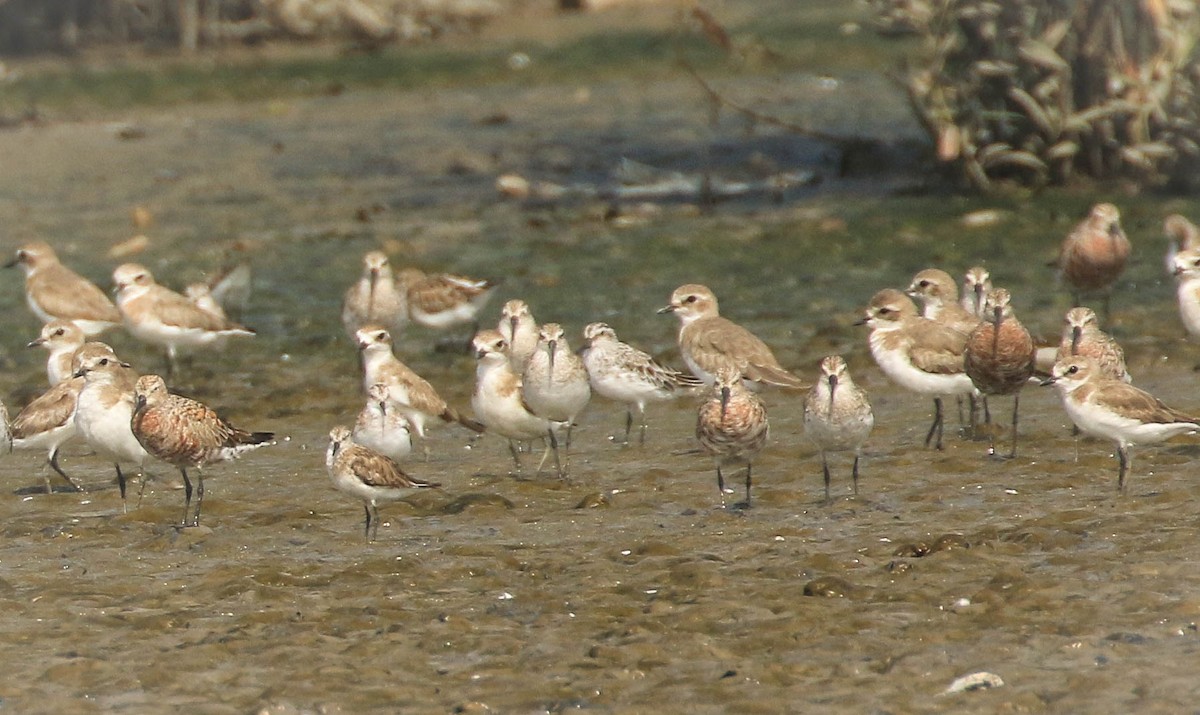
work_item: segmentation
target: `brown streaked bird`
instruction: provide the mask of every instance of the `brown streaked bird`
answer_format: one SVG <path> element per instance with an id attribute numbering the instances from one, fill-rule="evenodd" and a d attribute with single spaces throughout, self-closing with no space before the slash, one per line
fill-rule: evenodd
<path id="1" fill-rule="evenodd" d="M 244 453 L 273 443 L 273 432 L 248 432 L 234 427 L 220 417 L 212 409 L 197 401 L 170 393 L 162 377 L 155 375 L 145 375 L 138 378 L 134 389 L 135 403 L 130 425 L 134 436 L 149 454 L 178 468 L 183 478 L 185 493 L 185 506 L 181 526 L 199 526 L 204 492 L 203 467 L 212 463 L 234 459 Z M 193 490 L 187 470 L 190 466 L 196 471 L 197 481 L 195 511 L 189 522 L 189 514 Z"/>
<path id="2" fill-rule="evenodd" d="M 633 408 L 637 409 L 640 419 L 639 444 L 644 444 L 647 425 L 645 410 L 647 403 L 672 400 L 703 384 L 699 379 L 660 364 L 647 353 L 619 340 L 614 330 L 605 323 L 596 322 L 585 326 L 583 336 L 588 342 L 581 355 L 593 391 L 626 406 L 624 444 L 628 445 L 633 419 Z"/>
<path id="3" fill-rule="evenodd" d="M 1112 440 L 1117 443 L 1117 454 L 1119 463 L 1118 492 L 1125 490 L 1125 477 L 1130 464 L 1129 449 L 1133 445 L 1157 443 L 1181 434 L 1194 434 L 1200 430 L 1200 419 L 1167 406 L 1156 397 L 1127 383 L 1104 376 L 1090 357 L 1076 356 L 1060 361 L 1054 366 L 1052 376 L 1041 384 L 1057 386 L 1065 409 L 1070 419 L 1083 433 Z"/>
<path id="4" fill-rule="evenodd" d="M 753 460 L 766 444 L 769 434 L 769 424 L 765 407 L 759 398 L 745 387 L 743 378 L 736 370 L 729 367 L 720 367 L 716 375 L 712 396 L 700 405 L 697 415 L 696 436 L 703 450 L 714 459 L 721 502 L 725 507 L 725 485 L 722 466 L 745 465 L 745 505 L 750 506 L 752 480 L 751 473 Z"/>
<path id="5" fill-rule="evenodd" d="M 965 311 L 974 315 L 979 319 L 983 319 L 983 311 L 987 296 L 993 288 L 988 270 L 981 266 L 975 266 L 968 269 L 964 275 L 962 294 L 960 302 Z"/>
<path id="6" fill-rule="evenodd" d="M 395 461 L 377 452 L 353 442 L 349 427 L 337 426 L 330 431 L 330 442 L 326 455 L 327 470 L 335 488 L 363 500 L 365 513 L 365 536 L 369 542 L 372 538 L 372 524 L 377 538 L 379 522 L 377 504 L 382 501 L 400 501 L 416 489 L 441 487 L 440 484 L 423 481 L 408 476 Z"/>
<path id="7" fill-rule="evenodd" d="M 396 281 L 386 254 L 377 250 L 366 253 L 362 260 L 363 267 L 361 276 L 345 293 L 342 309 L 342 322 L 349 337 L 355 341 L 358 330 L 368 325 L 377 325 L 394 332 L 402 330 L 409 322 L 405 291 Z"/>
<path id="8" fill-rule="evenodd" d="M 376 382 L 387 386 L 391 400 L 406 418 L 419 437 L 424 438 L 426 421 L 431 417 L 436 417 L 445 422 L 455 422 L 476 432 L 484 431 L 484 425 L 461 414 L 446 403 L 429 382 L 423 379 L 394 355 L 392 335 L 380 325 L 367 325 L 357 331 L 356 340 L 360 351 L 363 370 L 363 389 L 365 394 Z"/>
<path id="9" fill-rule="evenodd" d="M 539 326 L 525 301 L 518 299 L 513 299 L 506 302 L 502 308 L 500 320 L 497 329 L 508 345 L 507 351 L 512 369 L 518 376 L 522 375 L 531 355 L 537 349 Z"/>
<path id="10" fill-rule="evenodd" d="M 133 463 L 140 472 L 147 454 L 132 433 L 130 425 L 134 401 L 133 389 L 138 375 L 129 364 L 119 360 L 108 345 L 93 342 L 85 344 L 75 355 L 75 377 L 85 380 L 78 396 L 74 422 L 79 434 L 94 451 L 112 461 L 115 468 L 123 509 L 127 509 L 125 476 L 121 468 L 121 463 Z M 144 490 L 145 482 L 143 477 L 141 484 Z"/>
<path id="11" fill-rule="evenodd" d="M 709 288 L 696 284 L 686 284 L 674 290 L 669 304 L 657 312 L 664 313 L 673 312 L 679 317 L 681 325 L 678 340 L 681 356 L 692 373 L 708 385 L 714 385 L 716 373 L 724 367 L 740 373 L 750 389 L 756 389 L 763 384 L 792 389 L 808 389 L 808 385 L 781 366 L 768 346 L 744 327 L 720 316 L 717 299 Z"/>
<path id="12" fill-rule="evenodd" d="M 44 325 L 38 337 L 27 344 L 27 348 L 44 347 L 49 353 L 47 364 L 47 377 L 51 386 L 71 378 L 73 373 L 72 362 L 75 353 L 84 343 L 86 338 L 82 330 L 72 321 L 55 319 Z"/>
<path id="13" fill-rule="evenodd" d="M 405 294 L 409 319 L 417 324 L 436 329 L 443 329 L 463 324 L 478 326 L 477 316 L 494 291 L 496 284 L 487 280 L 481 280 L 445 273 L 427 273 L 415 268 L 405 268 L 398 273 L 397 279 Z"/>
<path id="14" fill-rule="evenodd" d="M 1172 214 L 1164 219 L 1164 233 L 1168 242 L 1168 248 L 1165 255 L 1165 264 L 1168 275 L 1173 275 L 1175 271 L 1175 256 L 1184 251 L 1200 247 L 1200 227 L 1198 227 L 1185 217 L 1179 214 Z"/>
<path id="15" fill-rule="evenodd" d="M 1058 257 L 1052 265 L 1057 266 L 1061 276 L 1070 287 L 1075 305 L 1081 305 L 1084 295 L 1102 295 L 1105 320 L 1109 315 L 1109 301 L 1111 289 L 1124 270 L 1131 252 L 1131 245 L 1121 227 L 1119 210 L 1113 204 L 1101 203 L 1093 206 L 1088 216 L 1075 227 L 1062 242 Z"/>
<path id="16" fill-rule="evenodd" d="M 1086 307 L 1074 307 L 1065 314 L 1061 341 L 1055 357 L 1055 363 L 1071 357 L 1084 356 L 1092 358 L 1100 372 L 1107 377 L 1129 383 L 1133 381 L 1127 369 L 1123 350 L 1115 340 L 1099 328 L 1099 321 L 1094 311 Z"/>
<path id="17" fill-rule="evenodd" d="M 1036 359 L 1036 347 L 1029 333 L 1014 315 L 1011 305 L 1011 297 L 1007 289 L 997 288 L 990 293 L 985 308 L 986 318 L 969 334 L 964 355 L 964 366 L 967 374 L 977 389 L 985 395 L 1013 395 L 1012 445 L 1009 457 L 1016 457 L 1018 434 L 1018 416 L 1020 391 L 1033 375 Z M 995 440 L 992 434 L 989 454 L 995 455 Z"/>
<path id="18" fill-rule="evenodd" d="M 873 296 L 858 324 L 866 324 L 870 329 L 868 340 L 871 353 L 879 367 L 890 379 L 908 390 L 934 397 L 934 417 L 925 439 L 925 447 L 929 446 L 936 434 L 936 449 L 943 450 L 943 396 L 973 395 L 976 389 L 964 370 L 963 357 L 967 338 L 966 334 L 920 316 L 914 303 L 906 294 L 894 289 L 883 289 Z"/>
<path id="19" fill-rule="evenodd" d="M 117 294 L 117 305 L 126 327 L 135 338 L 165 349 L 170 374 L 175 374 L 179 352 L 221 343 L 225 338 L 237 336 L 254 336 L 254 331 L 198 307 L 186 297 L 157 283 L 148 269 L 139 264 L 128 263 L 118 266 L 113 273 L 113 280 Z"/>
<path id="20" fill-rule="evenodd" d="M 121 314 L 100 288 L 61 263 L 52 248 L 44 242 L 39 241 L 26 244 L 17 249 L 15 256 L 5 267 L 20 265 L 25 274 L 25 287 L 27 304 L 35 315 L 44 323 L 57 319 L 74 321 L 89 338 L 121 323 Z"/>
<path id="21" fill-rule="evenodd" d="M 854 453 L 852 473 L 854 495 L 858 493 L 859 464 L 862 446 L 874 426 L 873 411 L 865 392 L 855 384 L 851 378 L 844 360 L 838 354 L 824 357 L 820 365 L 821 376 L 809 393 L 804 407 L 804 422 L 805 434 L 821 451 L 826 503 L 830 501 L 830 472 L 827 459 L 828 452 L 850 451 Z"/>

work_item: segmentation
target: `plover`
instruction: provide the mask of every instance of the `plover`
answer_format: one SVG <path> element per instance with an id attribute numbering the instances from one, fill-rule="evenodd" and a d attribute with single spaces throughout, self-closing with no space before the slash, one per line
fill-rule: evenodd
<path id="1" fill-rule="evenodd" d="M 1174 272 L 1177 283 L 1177 303 L 1183 325 L 1191 338 L 1200 338 L 1200 247 L 1182 251 L 1174 258 Z"/>
<path id="2" fill-rule="evenodd" d="M 941 323 L 961 332 L 968 333 L 980 322 L 980 318 L 968 311 L 959 303 L 958 288 L 952 277 L 941 269 L 926 269 L 917 273 L 912 280 L 906 292 L 911 297 L 922 305 L 922 317 Z"/>
<path id="3" fill-rule="evenodd" d="M 44 325 L 38 337 L 26 345 L 30 348 L 43 347 L 49 352 L 47 363 L 47 377 L 51 386 L 70 378 L 73 374 L 72 361 L 75 353 L 84 343 L 86 338 L 82 330 L 72 321 L 55 319 Z"/>
<path id="4" fill-rule="evenodd" d="M 330 441 L 326 455 L 327 470 L 335 488 L 363 500 L 365 513 L 364 533 L 368 541 L 377 536 L 379 523 L 377 503 L 401 500 L 417 489 L 441 487 L 438 483 L 425 482 L 408 476 L 395 461 L 370 449 L 357 444 L 352 440 L 350 428 L 343 426 L 333 427 L 330 433 Z"/>
<path id="5" fill-rule="evenodd" d="M 5 267 L 20 265 L 24 271 L 27 304 L 35 315 L 44 323 L 57 319 L 73 320 L 89 338 L 121 323 L 121 314 L 100 288 L 61 263 L 53 250 L 48 244 L 39 241 L 26 244 L 17 249 L 15 256 Z"/>
<path id="6" fill-rule="evenodd" d="M 888 377 L 901 386 L 917 393 L 932 396 L 935 408 L 933 421 L 924 440 L 927 448 L 936 434 L 936 448 L 942 450 L 943 420 L 942 396 L 972 395 L 976 389 L 964 370 L 963 357 L 967 335 L 919 316 L 915 305 L 907 295 L 895 289 L 883 289 L 873 296 L 860 323 L 870 327 L 868 342 L 871 353 L 879 367 Z"/>
<path id="7" fill-rule="evenodd" d="M 1126 474 L 1130 464 L 1129 449 L 1132 445 L 1157 443 L 1182 434 L 1193 434 L 1200 430 L 1200 419 L 1169 407 L 1152 395 L 1127 383 L 1104 376 L 1089 356 L 1076 356 L 1059 361 L 1053 368 L 1052 376 L 1044 381 L 1043 385 L 1056 385 L 1065 409 L 1072 422 L 1084 433 L 1113 440 L 1117 443 L 1118 469 L 1118 491 L 1124 491 Z"/>
<path id="8" fill-rule="evenodd" d="M 446 403 L 432 386 L 397 358 L 393 351 L 393 342 L 391 334 L 381 326 L 369 325 L 357 330 L 356 339 L 360 351 L 363 370 L 363 388 L 365 393 L 373 384 L 380 383 L 388 387 L 391 401 L 408 420 L 411 426 L 420 437 L 424 438 L 426 421 L 431 417 L 437 417 L 446 422 L 456 422 L 476 432 L 482 432 L 484 427 L 476 421 L 460 414 Z"/>
<path id="9" fill-rule="evenodd" d="M 1101 203 L 1093 206 L 1088 216 L 1071 231 L 1061 244 L 1059 255 L 1055 262 L 1061 276 L 1071 289 L 1075 306 L 1081 305 L 1085 295 L 1102 295 L 1105 319 L 1109 316 L 1109 301 L 1111 289 L 1124 270 L 1131 251 L 1131 245 L 1120 225 L 1120 214 L 1116 206 L 1108 203 Z"/>
<path id="10" fill-rule="evenodd" d="M 626 417 L 624 443 L 628 445 L 633 419 L 633 409 L 637 409 L 640 421 L 639 444 L 644 444 L 647 425 L 645 411 L 646 403 L 671 400 L 693 388 L 701 387 L 704 383 L 692 375 L 687 375 L 658 363 L 650 355 L 619 340 L 614 330 L 604 322 L 594 322 L 584 328 L 583 335 L 588 344 L 581 353 L 592 390 L 604 397 L 626 405 Z"/>
<path id="11" fill-rule="evenodd" d="M 67 378 L 37 397 L 22 409 L 8 425 L 12 449 L 47 449 L 47 462 L 52 470 L 65 480 L 76 492 L 81 490 L 77 483 L 58 464 L 58 453 L 62 446 L 78 434 L 74 420 L 78 396 L 83 384 L 83 378 Z M 53 492 L 49 474 L 44 474 L 46 494 Z"/>
<path id="12" fill-rule="evenodd" d="M 1172 214 L 1164 219 L 1164 233 L 1167 239 L 1168 247 L 1165 256 L 1165 264 L 1168 275 L 1174 274 L 1174 258 L 1180 252 L 1200 247 L 1200 227 L 1198 227 L 1185 217 L 1179 214 Z"/>
<path id="13" fill-rule="evenodd" d="M 117 267 L 112 275 L 117 294 L 117 306 L 130 333 L 140 340 L 165 348 L 169 371 L 174 374 L 180 349 L 188 350 L 220 343 L 225 338 L 237 336 L 254 336 L 252 330 L 199 308 L 184 296 L 156 283 L 150 271 L 140 264 L 127 263 Z"/>
<path id="14" fill-rule="evenodd" d="M 964 368 L 976 388 L 984 395 L 1012 395 L 1014 399 L 1012 422 L 1012 444 L 1009 457 L 1016 457 L 1018 434 L 1019 392 L 1033 375 L 1036 359 L 1036 348 L 1028 331 L 1016 318 L 1011 306 L 1011 297 L 1007 289 L 997 288 L 989 294 L 985 307 L 985 319 L 969 334 L 964 355 Z M 989 453 L 995 455 L 994 435 L 992 435 Z"/>
<path id="15" fill-rule="evenodd" d="M 1126 382 L 1133 382 L 1127 369 L 1123 350 L 1117 342 L 1099 328 L 1098 319 L 1094 311 L 1086 307 L 1075 307 L 1067 312 L 1064 319 L 1061 341 L 1055 356 L 1056 362 L 1075 356 L 1086 356 L 1092 358 L 1097 367 L 1104 376 Z"/>
<path id="16" fill-rule="evenodd" d="M 472 397 L 472 408 L 476 416 L 491 432 L 507 439 L 515 467 L 520 470 L 521 464 L 516 442 L 537 439 L 546 440 L 548 433 L 565 431 L 567 422 L 553 422 L 532 413 L 523 398 L 521 378 L 513 371 L 508 355 L 509 345 L 498 330 L 482 330 L 476 334 L 472 342 L 477 360 L 476 382 Z M 551 450 L 547 445 L 539 472 Z"/>
<path id="17" fill-rule="evenodd" d="M 717 480 L 722 506 L 725 507 L 725 485 L 722 467 L 745 464 L 745 478 L 746 506 L 750 504 L 752 477 L 752 461 L 765 445 L 769 434 L 769 425 L 765 407 L 759 398 L 745 387 L 742 375 L 735 369 L 726 366 L 718 369 L 711 396 L 699 406 L 697 415 L 696 436 L 704 452 L 712 457 L 716 465 Z"/>
<path id="18" fill-rule="evenodd" d="M 348 335 L 353 340 L 360 329 L 368 325 L 377 325 L 392 331 L 402 330 L 408 324 L 408 311 L 404 290 L 396 282 L 387 255 L 381 251 L 370 251 L 362 257 L 363 267 L 361 276 L 345 293 L 342 309 L 342 321 Z"/>
<path id="19" fill-rule="evenodd" d="M 79 392 L 74 422 L 79 434 L 92 449 L 114 463 L 123 509 L 126 508 L 126 479 L 121 464 L 134 464 L 140 472 L 147 454 L 133 434 L 130 425 L 134 404 L 133 388 L 138 376 L 128 363 L 121 362 L 107 345 L 100 343 L 87 343 L 76 355 L 76 377 L 83 378 L 84 382 Z"/>
<path id="20" fill-rule="evenodd" d="M 808 394 L 804 411 L 805 435 L 817 446 L 821 453 L 826 501 L 830 501 L 830 472 L 827 459 L 828 452 L 852 451 L 854 455 L 852 474 L 854 494 L 858 493 L 859 464 L 862 446 L 874 426 L 873 411 L 866 395 L 852 380 L 843 359 L 836 354 L 824 358 L 820 364 L 821 376 Z"/>
<path id="21" fill-rule="evenodd" d="M 551 422 L 563 422 L 567 424 L 566 430 L 565 451 L 569 454 L 574 421 L 590 401 L 591 390 L 587 372 L 581 359 L 570 349 L 561 326 L 556 323 L 545 323 L 540 327 L 538 346 L 531 357 L 522 377 L 522 395 L 525 402 L 534 414 Z M 548 429 L 546 434 L 555 459 L 558 476 L 563 477 L 566 473 L 564 462 L 569 463 L 569 459 L 560 459 L 557 436 L 554 429 Z"/>
<path id="22" fill-rule="evenodd" d="M 716 371 L 727 368 L 741 374 L 752 390 L 763 384 L 794 389 L 808 389 L 807 385 L 799 378 L 783 368 L 765 343 L 745 328 L 720 316 L 718 302 L 711 290 L 702 285 L 686 284 L 675 290 L 668 305 L 657 311 L 661 313 L 673 312 L 679 317 L 681 325 L 678 342 L 683 360 L 694 375 L 709 385 L 714 384 Z"/>
<path id="23" fill-rule="evenodd" d="M 130 424 L 133 434 L 144 449 L 153 457 L 177 467 L 183 478 L 185 493 L 185 506 L 181 526 L 198 526 L 204 494 L 203 466 L 236 458 L 244 453 L 273 443 L 273 432 L 248 432 L 232 426 L 204 404 L 169 392 L 163 378 L 157 375 L 143 375 L 137 379 L 134 389 L 134 408 Z M 194 468 L 197 478 L 195 514 L 188 520 L 193 491 L 187 468 Z"/>
<path id="24" fill-rule="evenodd" d="M 529 359 L 537 347 L 539 327 L 525 301 L 518 299 L 513 299 L 506 302 L 502 308 L 500 320 L 497 329 L 508 345 L 508 355 L 513 371 L 518 375 L 522 375 Z"/>
<path id="25" fill-rule="evenodd" d="M 366 401 L 359 413 L 353 428 L 352 437 L 356 443 L 380 453 L 394 460 L 401 460 L 412 452 L 412 439 L 408 420 L 401 411 L 391 405 L 390 390 L 386 384 L 376 383 L 368 388 Z"/>

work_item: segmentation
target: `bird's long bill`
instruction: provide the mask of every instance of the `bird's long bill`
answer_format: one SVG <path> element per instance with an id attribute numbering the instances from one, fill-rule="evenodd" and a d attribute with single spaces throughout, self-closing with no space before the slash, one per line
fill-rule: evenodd
<path id="1" fill-rule="evenodd" d="M 657 314 L 664 314 L 673 312 L 676 310 L 676 306 L 672 305 L 668 305 L 661 308 L 657 311 Z"/>
<path id="2" fill-rule="evenodd" d="M 1074 326 L 1072 330 L 1071 346 L 1070 353 L 1072 355 L 1078 355 L 1078 347 L 1082 334 L 1082 326 Z"/>
<path id="3" fill-rule="evenodd" d="M 370 269 L 369 283 L 368 304 L 367 308 L 368 316 L 373 316 L 374 312 L 374 300 L 377 282 L 379 277 L 379 271 L 375 268 Z"/>
<path id="4" fill-rule="evenodd" d="M 1052 375 L 1041 381 L 1040 381 L 1039 385 L 1044 387 L 1053 385 L 1057 382 L 1058 378 Z"/>
<path id="5" fill-rule="evenodd" d="M 519 318 L 517 316 L 513 316 L 509 319 L 510 329 L 510 334 L 508 338 L 510 344 L 515 341 L 515 337 L 517 328 L 519 322 Z"/>
<path id="6" fill-rule="evenodd" d="M 983 283 L 980 283 L 975 285 L 973 290 L 975 295 L 974 306 L 974 312 L 977 314 L 981 312 L 984 301 L 984 297 L 985 287 Z"/>
<path id="7" fill-rule="evenodd" d="M 547 342 L 547 347 L 549 352 L 548 357 L 548 382 L 552 382 L 554 367 L 555 357 L 557 342 L 555 339 Z"/>
<path id="8" fill-rule="evenodd" d="M 731 389 L 729 386 L 721 386 L 720 391 L 721 421 L 723 425 L 725 421 L 728 403 L 730 399 Z"/>
<path id="9" fill-rule="evenodd" d="M 829 399 L 830 411 L 832 414 L 836 388 L 838 384 L 838 377 L 834 374 L 830 374 L 827 379 L 829 386 Z"/>
<path id="10" fill-rule="evenodd" d="M 135 400 L 135 406 L 134 410 L 135 412 L 143 410 L 146 406 L 147 400 L 145 395 L 136 395 Z"/>
<path id="11" fill-rule="evenodd" d="M 1003 312 L 1001 307 L 997 306 L 993 311 L 992 322 L 994 330 L 993 331 L 993 356 L 998 352 L 998 339 L 1000 326 L 1003 318 L 1002 317 Z"/>
<path id="12" fill-rule="evenodd" d="M 864 317 L 857 320 L 852 324 L 855 326 L 859 326 L 866 325 L 869 321 L 869 317 Z"/>

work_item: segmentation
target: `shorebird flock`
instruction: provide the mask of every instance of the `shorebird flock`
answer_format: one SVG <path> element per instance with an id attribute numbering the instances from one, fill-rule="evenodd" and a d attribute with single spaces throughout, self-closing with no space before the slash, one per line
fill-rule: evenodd
<path id="1" fill-rule="evenodd" d="M 331 428 L 325 466 L 334 487 L 364 501 L 365 536 L 371 540 L 379 529 L 378 505 L 439 485 L 409 476 L 402 465 L 419 441 L 428 460 L 427 430 L 439 422 L 506 439 L 516 471 L 537 442 L 545 446 L 536 473 L 542 474 L 551 460 L 558 479 L 569 476 L 573 432 L 594 393 L 627 407 L 623 444 L 646 443 L 648 406 L 690 395 L 696 402 L 695 451 L 713 460 L 721 506 L 726 506 L 728 470 L 741 468 L 745 497 L 731 507 L 750 506 L 753 460 L 770 442 L 769 420 L 760 390 L 775 389 L 804 394 L 803 429 L 821 456 L 825 501 L 831 500 L 830 453 L 851 452 L 853 491 L 858 492 L 860 458 L 876 421 L 867 395 L 852 379 L 842 355 L 826 356 L 811 381 L 783 367 L 760 337 L 720 314 L 715 293 L 700 283 L 681 285 L 660 311 L 678 318 L 678 352 L 686 369 L 675 369 L 623 341 L 605 322 L 587 324 L 577 352 L 560 323 L 538 323 L 526 301 L 514 299 L 502 305 L 495 328 L 480 329 L 480 317 L 496 287 L 490 281 L 406 269 L 394 272 L 385 253 L 373 250 L 363 257 L 361 276 L 344 292 L 340 319 L 361 357 L 363 406 L 354 423 Z M 1054 386 L 1077 431 L 1116 443 L 1119 491 L 1124 491 L 1131 447 L 1200 431 L 1200 420 L 1170 407 L 1133 385 L 1120 346 L 1100 328 L 1108 316 L 1110 295 L 1132 253 L 1115 205 L 1099 203 L 1064 239 L 1054 265 L 1074 299 L 1057 346 L 1038 346 L 1013 310 L 1011 295 L 980 265 L 965 270 L 961 285 L 943 269 L 919 271 L 905 290 L 884 287 L 868 299 L 859 324 L 867 326 L 866 344 L 880 370 L 899 386 L 933 400 L 933 418 L 924 440 L 926 448 L 944 448 L 945 397 L 959 400 L 962 435 L 989 439 L 988 456 L 1000 459 L 1017 456 L 1020 394 L 1027 385 Z M 153 459 L 179 468 L 185 487 L 182 526 L 198 526 L 205 491 L 201 469 L 276 442 L 271 432 L 250 432 L 232 426 L 204 404 L 167 390 L 183 354 L 253 337 L 254 331 L 227 317 L 218 292 L 200 284 L 181 295 L 158 283 L 144 266 L 128 263 L 114 269 L 115 305 L 99 288 L 61 263 L 49 245 L 39 242 L 21 246 L 9 264 L 24 269 L 27 305 L 46 324 L 29 346 L 46 349 L 49 388 L 4 424 L 12 449 L 46 449 L 48 467 L 74 490 L 81 488 L 58 461 L 62 445 L 77 438 L 114 465 L 123 508 L 127 508 L 125 466 L 141 471 Z M 397 355 L 393 337 L 412 323 L 438 329 L 470 326 L 469 349 L 477 361 L 469 415 L 453 406 Z M 1200 230 L 1178 214 L 1165 220 L 1168 271 L 1177 278 L 1180 316 L 1188 333 L 1200 336 Z M 88 340 L 118 325 L 166 354 L 167 376 L 140 375 L 105 344 Z M 988 398 L 1013 397 L 1009 447 L 998 451 Z M 1099 299 L 1100 315 L 1082 303 Z M 969 402 L 969 420 L 962 421 L 962 400 Z M 52 492 L 50 473 L 44 473 L 46 493 Z"/>

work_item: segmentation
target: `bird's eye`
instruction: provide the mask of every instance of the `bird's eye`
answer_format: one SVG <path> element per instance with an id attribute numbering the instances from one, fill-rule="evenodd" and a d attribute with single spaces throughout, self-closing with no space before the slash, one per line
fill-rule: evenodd
<path id="1" fill-rule="evenodd" d="M 927 280 L 921 280 L 918 285 L 923 288 L 927 288 L 930 284 L 931 283 Z"/>
<path id="2" fill-rule="evenodd" d="M 58 336 L 62 336 L 63 335 L 65 331 L 64 330 L 60 328 L 55 331 L 54 335 Z"/>
<path id="3" fill-rule="evenodd" d="M 503 340 L 498 340 L 495 345 L 495 349 L 498 351 L 503 351 L 507 346 L 507 342 Z"/>
<path id="4" fill-rule="evenodd" d="M 110 361 L 106 358 L 104 358 L 99 361 L 99 365 L 104 366 L 108 365 Z"/>
<path id="5" fill-rule="evenodd" d="M 1079 370 L 1078 366 L 1073 365 L 1068 369 L 1067 373 L 1070 374 L 1076 374 Z"/>
<path id="6" fill-rule="evenodd" d="M 877 311 L 881 315 L 885 315 L 890 313 L 893 312 L 892 309 L 886 307 L 882 307 Z"/>
<path id="7" fill-rule="evenodd" d="M 687 303 L 695 303 L 698 299 L 699 298 L 695 295 L 690 295 L 685 298 L 684 302 Z"/>

